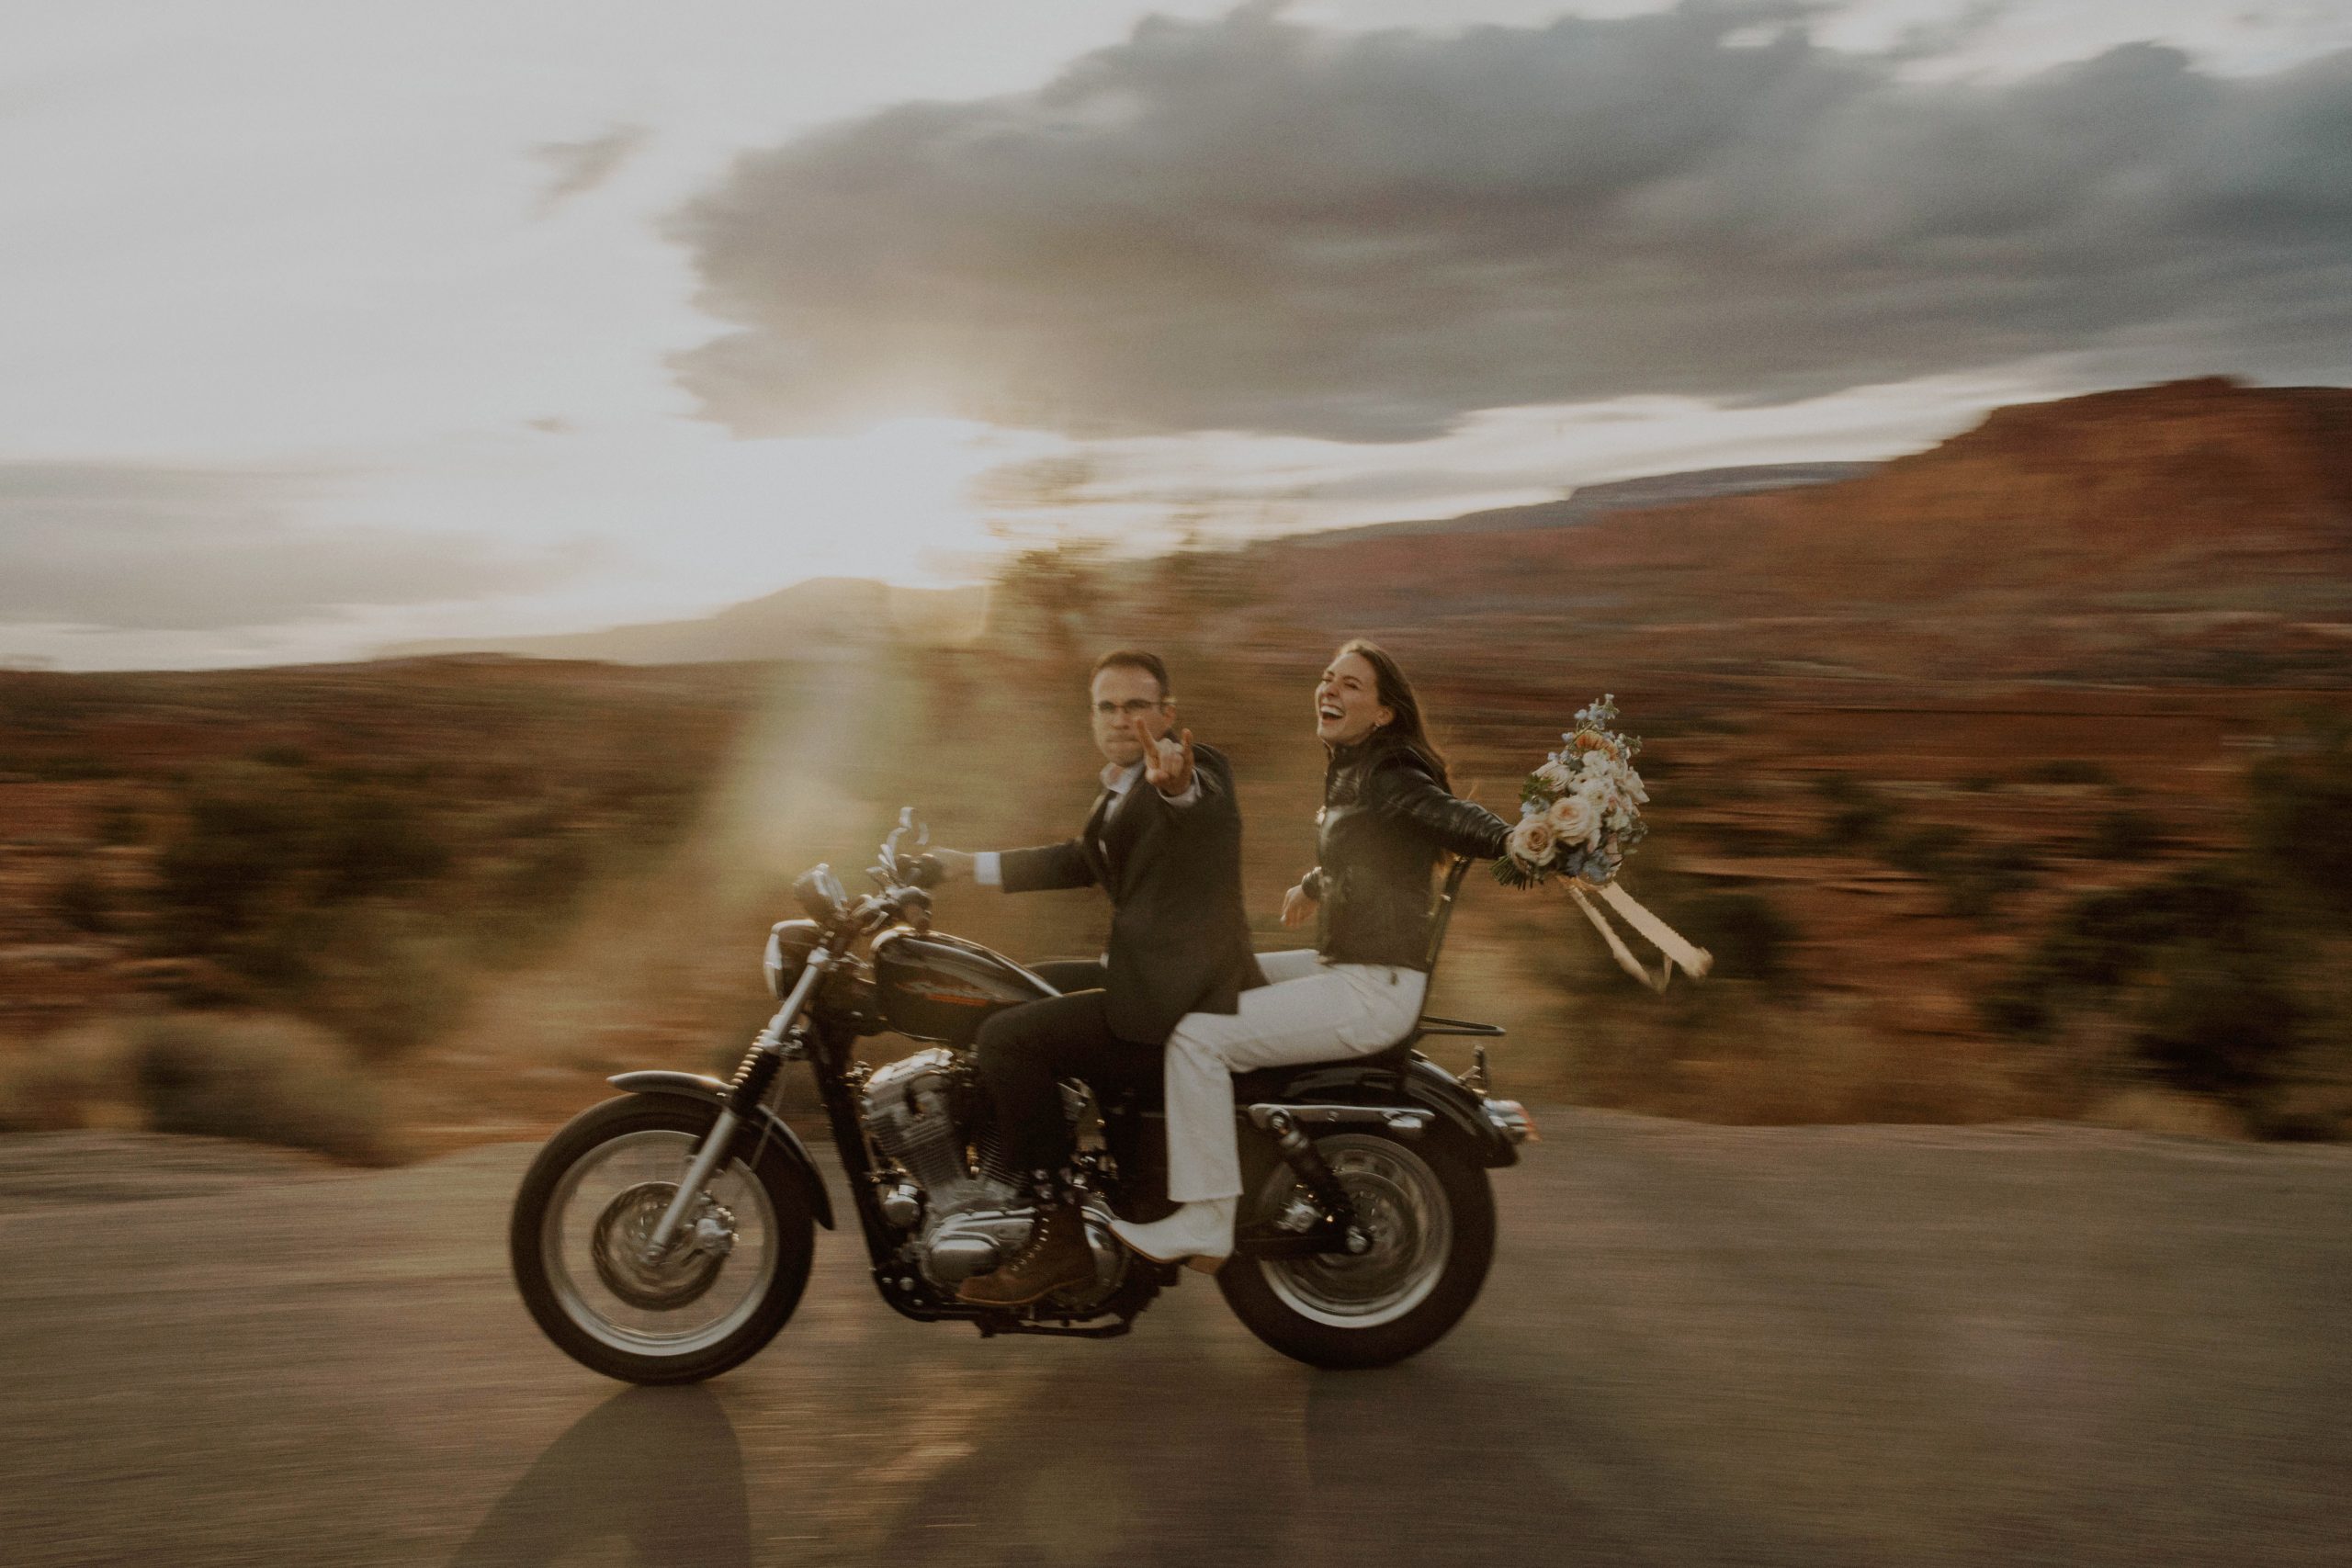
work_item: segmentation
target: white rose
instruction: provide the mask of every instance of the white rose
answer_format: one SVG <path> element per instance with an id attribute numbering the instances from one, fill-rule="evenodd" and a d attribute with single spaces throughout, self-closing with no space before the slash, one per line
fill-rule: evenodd
<path id="1" fill-rule="evenodd" d="M 1546 820 L 1561 840 L 1571 843 L 1590 843 L 1597 834 L 1601 817 L 1590 799 L 1580 794 L 1565 796 L 1554 805 L 1547 814 Z"/>
<path id="2" fill-rule="evenodd" d="M 1539 866 L 1548 863 L 1555 856 L 1558 836 L 1546 817 L 1529 817 L 1512 829 L 1508 840 L 1508 849 L 1513 859 L 1531 866 Z"/>
<path id="3" fill-rule="evenodd" d="M 1534 770 L 1534 777 L 1547 788 L 1555 792 L 1566 790 L 1569 786 L 1572 777 L 1571 771 L 1556 760 L 1551 760 Z"/>

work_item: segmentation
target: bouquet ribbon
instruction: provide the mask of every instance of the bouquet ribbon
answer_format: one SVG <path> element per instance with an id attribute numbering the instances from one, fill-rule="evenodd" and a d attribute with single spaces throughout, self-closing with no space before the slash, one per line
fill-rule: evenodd
<path id="1" fill-rule="evenodd" d="M 1584 885 L 1571 881 L 1568 891 L 1602 936 L 1620 964 L 1631 976 L 1656 992 L 1662 993 L 1678 965 L 1694 977 L 1703 977 L 1712 967 L 1712 954 L 1688 942 L 1612 881 L 1599 889 L 1600 898 L 1636 931 L 1659 949 L 1664 957 L 1655 976 L 1632 953 L 1605 915 L 1589 900 Z"/>

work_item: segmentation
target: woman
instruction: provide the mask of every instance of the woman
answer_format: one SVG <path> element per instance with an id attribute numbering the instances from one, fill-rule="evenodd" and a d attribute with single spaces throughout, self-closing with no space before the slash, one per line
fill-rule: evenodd
<path id="1" fill-rule="evenodd" d="M 1318 864 L 1284 895 L 1283 922 L 1294 928 L 1317 914 L 1319 942 L 1315 951 L 1260 955 L 1268 986 L 1241 992 L 1238 1012 L 1187 1014 L 1169 1038 L 1164 1067 L 1170 1154 L 1169 1194 L 1182 1205 L 1168 1218 L 1148 1224 L 1113 1224 L 1128 1247 L 1159 1261 L 1187 1258 L 1212 1269 L 1229 1255 L 1240 1188 L 1230 1076 L 1236 1071 L 1374 1054 L 1404 1040 L 1418 1021 L 1426 986 L 1432 871 L 1442 853 L 1490 858 L 1501 855 L 1511 826 L 1489 811 L 1450 795 L 1444 761 L 1426 734 L 1420 705 L 1394 659 L 1372 642 L 1354 638 L 1339 649 L 1316 687 L 1317 732 L 1329 752 L 1322 811 L 1318 812 Z"/>

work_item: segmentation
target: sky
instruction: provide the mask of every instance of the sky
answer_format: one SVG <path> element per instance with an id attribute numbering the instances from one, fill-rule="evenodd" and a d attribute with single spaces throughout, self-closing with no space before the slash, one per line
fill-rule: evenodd
<path id="1" fill-rule="evenodd" d="M 1076 531 L 1140 548 L 1548 500 L 1578 484 L 1716 464 L 1887 457 L 1942 439 L 2001 403 L 2215 371 L 2268 382 L 2352 382 L 2352 7 L 2319 0 L 1854 0 L 1853 4 L 1305 0 L 1287 5 L 1093 0 L 585 0 L 321 6 L 316 0 L 88 0 L 6 12 L 0 82 L 0 663 L 82 670 L 348 660 L 403 639 L 570 630 L 700 614 L 819 575 L 976 581 L 1005 550 Z"/>

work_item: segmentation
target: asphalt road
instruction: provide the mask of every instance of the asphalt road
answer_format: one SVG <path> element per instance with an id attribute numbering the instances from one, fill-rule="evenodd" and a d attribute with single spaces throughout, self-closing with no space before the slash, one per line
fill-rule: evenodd
<path id="1" fill-rule="evenodd" d="M 502 1228 L 526 1147 L 489 1148 L 396 1172 L 327 1176 L 290 1163 L 157 1155 L 153 1140 L 0 1140 L 0 1561 L 19 1568 L 68 1563 L 1006 1563 L 1554 1564 L 2346 1563 L 2352 1552 L 2352 1150 L 2232 1145 L 2060 1128 L 1725 1130 L 1555 1110 L 1523 1166 L 1498 1174 L 1503 1246 L 1483 1298 L 1453 1337 L 1413 1363 L 1376 1374 L 1317 1374 L 1259 1347 L 1198 1280 L 1164 1297 L 1122 1341 L 979 1340 L 967 1328 L 904 1323 L 871 1296 L 853 1242 L 825 1235 L 802 1312 L 761 1359 L 704 1389 L 629 1391 L 574 1367 L 537 1337 L 505 1277 Z"/>

